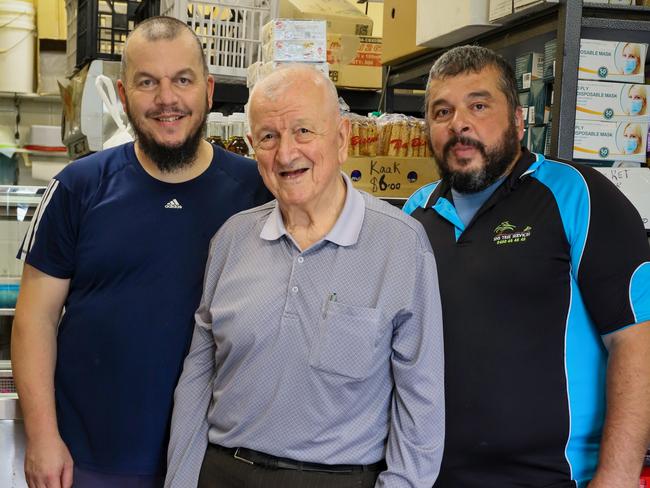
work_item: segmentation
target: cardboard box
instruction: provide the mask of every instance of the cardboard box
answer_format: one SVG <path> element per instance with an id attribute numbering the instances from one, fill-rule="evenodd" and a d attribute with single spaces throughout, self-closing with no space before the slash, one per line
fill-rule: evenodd
<path id="1" fill-rule="evenodd" d="M 545 4 L 557 4 L 559 0 L 514 0 L 514 11 L 517 12 L 531 8 L 537 6 L 542 6 Z"/>
<path id="2" fill-rule="evenodd" d="M 490 0 L 489 5 L 489 12 L 488 17 L 490 22 L 494 22 L 501 18 L 505 17 L 513 13 L 513 0 Z"/>
<path id="3" fill-rule="evenodd" d="M 615 161 L 619 160 L 643 163 L 646 159 L 646 148 L 648 128 L 648 123 L 642 123 L 625 121 L 619 122 L 607 122 L 583 120 L 576 120 L 574 138 L 573 157 L 577 159 L 584 159 L 597 161 L 610 160 Z"/>
<path id="4" fill-rule="evenodd" d="M 300 19 L 310 19 L 325 20 L 327 23 L 327 32 L 354 35 L 372 36 L 373 20 L 361 12 L 346 0 L 280 0 L 279 7 L 279 17 L 283 18 Z"/>
<path id="5" fill-rule="evenodd" d="M 549 86 L 543 80 L 540 79 L 531 81 L 531 87 L 529 92 L 528 123 L 531 125 L 539 125 L 548 123 L 548 118 L 550 115 L 551 96 Z"/>
<path id="6" fill-rule="evenodd" d="M 377 37 L 355 36 L 336 34 L 328 34 L 327 51 L 327 61 L 330 65 L 329 70 L 330 77 L 336 86 L 359 88 L 379 89 L 382 85 L 381 52 L 382 46 L 382 38 Z"/>
<path id="7" fill-rule="evenodd" d="M 390 64 L 404 59 L 427 50 L 427 48 L 417 46 L 416 41 L 416 10 L 417 0 L 384 0 L 383 19 L 383 37 L 382 60 L 382 64 Z"/>
<path id="8" fill-rule="evenodd" d="M 554 79 L 555 75 L 556 61 L 557 39 L 553 39 L 548 41 L 544 45 L 544 67 L 543 78 L 546 80 Z"/>
<path id="9" fill-rule="evenodd" d="M 648 45 L 643 43 L 633 43 L 585 39 L 581 39 L 578 75 L 579 79 L 585 79 L 607 81 L 619 81 L 633 83 L 644 83 L 644 69 Z"/>
<path id="10" fill-rule="evenodd" d="M 528 52 L 516 57 L 515 65 L 515 73 L 518 90 L 525 90 L 530 88 L 532 80 L 542 79 L 544 74 L 544 54 L 536 52 Z"/>
<path id="11" fill-rule="evenodd" d="M 369 193 L 377 197 L 392 198 L 407 198 L 418 189 L 424 185 L 440 179 L 437 164 L 433 158 L 413 158 L 385 156 L 377 156 L 375 157 L 358 157 L 350 158 L 343 164 L 342 169 L 351 179 L 355 188 Z"/>
<path id="12" fill-rule="evenodd" d="M 640 214 L 646 229 L 650 229 L 650 169 L 646 168 L 611 168 L 600 167 L 594 168 L 613 182 L 630 201 L 635 207 Z"/>
<path id="13" fill-rule="evenodd" d="M 650 85 L 617 83 L 582 80 L 578 80 L 576 111 L 576 119 L 581 119 L 611 121 L 624 120 L 630 121 L 645 122 L 649 120 L 650 109 L 648 105 L 650 93 Z"/>
<path id="14" fill-rule="evenodd" d="M 427 0 L 417 0 L 416 41 L 417 46 L 436 47 L 448 47 L 454 44 L 462 42 L 472 37 L 496 28 L 499 24 L 491 24 L 488 19 L 489 5 L 488 0 L 456 0 L 452 2 Z"/>
<path id="15" fill-rule="evenodd" d="M 39 39 L 67 40 L 66 13 L 65 0 L 34 0 L 36 11 L 37 34 Z"/>

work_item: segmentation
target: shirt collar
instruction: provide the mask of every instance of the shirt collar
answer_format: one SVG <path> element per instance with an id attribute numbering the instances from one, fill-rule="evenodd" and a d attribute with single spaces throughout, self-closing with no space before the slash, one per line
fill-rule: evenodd
<path id="1" fill-rule="evenodd" d="M 525 176 L 535 172 L 544 159 L 542 155 L 535 153 L 531 153 L 527 148 L 522 147 L 520 156 L 510 172 L 505 178 L 505 180 L 501 186 L 508 189 L 509 191 L 515 188 Z M 440 183 L 435 189 L 426 201 L 421 204 L 422 208 L 432 207 L 440 197 L 451 199 L 451 186 L 447 179 L 442 179 Z"/>
<path id="2" fill-rule="evenodd" d="M 365 214 L 365 203 L 362 195 L 353 187 L 349 178 L 345 173 L 341 172 L 343 178 L 346 186 L 346 196 L 343 208 L 335 224 L 329 232 L 323 239 L 341 246 L 348 246 L 356 244 L 361 230 Z M 272 241 L 279 239 L 283 236 L 288 234 L 283 222 L 281 212 L 276 199 L 275 204 L 264 225 L 260 234 L 261 239 Z"/>

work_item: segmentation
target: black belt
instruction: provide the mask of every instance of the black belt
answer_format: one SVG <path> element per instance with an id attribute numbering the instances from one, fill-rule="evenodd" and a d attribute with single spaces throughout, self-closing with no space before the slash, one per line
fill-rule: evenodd
<path id="1" fill-rule="evenodd" d="M 298 461 L 287 458 L 273 456 L 265 453 L 245 448 L 230 448 L 210 443 L 208 448 L 213 448 L 231 454 L 235 459 L 252 465 L 274 469 L 285 469 L 318 472 L 343 473 L 371 471 L 370 472 L 382 471 L 386 469 L 386 465 L 383 460 L 374 464 L 366 465 L 360 465 L 344 464 L 332 465 Z"/>

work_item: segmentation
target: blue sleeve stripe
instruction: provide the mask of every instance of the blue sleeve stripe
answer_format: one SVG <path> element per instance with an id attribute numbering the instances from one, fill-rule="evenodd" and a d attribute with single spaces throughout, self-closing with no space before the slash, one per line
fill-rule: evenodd
<path id="1" fill-rule="evenodd" d="M 643 322 L 650 319 L 650 262 L 644 262 L 635 270 L 630 281 L 629 290 L 629 297 L 631 309 L 634 315 L 635 323 Z"/>
<path id="2" fill-rule="evenodd" d="M 424 208 L 431 195 L 439 183 L 439 181 L 435 181 L 437 182 L 430 183 L 420 188 L 413 193 L 406 202 L 402 208 L 403 212 L 409 215 L 411 215 L 416 208 L 420 207 Z"/>
<path id="3" fill-rule="evenodd" d="M 578 170 L 565 163 L 547 160 L 532 176 L 546 186 L 553 194 L 557 203 L 565 233 L 571 248 L 571 263 L 574 276 L 578 276 L 579 268 L 586 243 L 591 216 L 590 194 L 585 180 Z"/>

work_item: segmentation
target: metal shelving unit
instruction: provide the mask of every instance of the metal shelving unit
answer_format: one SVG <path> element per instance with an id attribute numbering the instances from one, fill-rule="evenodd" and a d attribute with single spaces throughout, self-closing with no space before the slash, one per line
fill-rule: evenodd
<path id="1" fill-rule="evenodd" d="M 578 0 L 560 0 L 559 4 L 548 4 L 535 11 L 525 11 L 516 17 L 506 18 L 503 25 L 486 33 L 469 38 L 459 44 L 478 44 L 496 50 L 514 64 L 516 56 L 530 50 L 541 50 L 545 41 L 557 37 L 556 66 L 554 85 L 554 104 L 552 108 L 552 140 L 549 156 L 572 160 L 580 38 L 587 38 L 647 43 L 650 39 L 650 7 L 628 6 L 584 3 Z M 385 99 L 382 109 L 387 112 L 398 112 L 402 110 L 394 91 L 398 89 L 424 89 L 430 67 L 452 45 L 444 48 L 437 48 L 424 54 L 384 68 Z"/>

